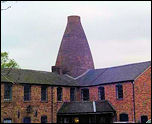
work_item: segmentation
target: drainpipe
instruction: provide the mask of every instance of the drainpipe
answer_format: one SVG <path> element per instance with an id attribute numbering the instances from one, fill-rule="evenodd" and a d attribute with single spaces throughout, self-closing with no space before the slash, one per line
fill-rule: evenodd
<path id="1" fill-rule="evenodd" d="M 136 122 L 135 111 L 135 96 L 134 85 L 134 81 L 132 82 L 133 88 L 133 109 L 134 119 L 133 117 L 134 121 L 135 122 Z"/>
<path id="2" fill-rule="evenodd" d="M 94 112 L 96 112 L 96 108 L 95 101 L 93 101 L 93 108 Z"/>
<path id="3" fill-rule="evenodd" d="M 51 123 L 53 123 L 53 86 L 51 86 Z"/>
<path id="4" fill-rule="evenodd" d="M 96 105 L 94 100 L 93 103 L 93 111 L 96 112 Z M 95 122 L 93 123 L 97 123 L 96 120 L 96 113 L 95 115 Z"/>

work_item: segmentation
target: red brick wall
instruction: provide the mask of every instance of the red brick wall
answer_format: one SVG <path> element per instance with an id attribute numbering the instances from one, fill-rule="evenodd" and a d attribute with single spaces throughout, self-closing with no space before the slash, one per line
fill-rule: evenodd
<path id="1" fill-rule="evenodd" d="M 47 115 L 48 122 L 51 122 L 51 115 L 50 117 L 51 109 L 51 97 L 50 88 L 52 87 L 48 87 L 48 101 L 46 102 L 41 102 L 41 87 L 39 86 L 32 85 L 31 90 L 31 100 L 28 102 L 24 102 L 24 87 L 21 85 L 13 85 L 12 90 L 12 101 L 10 102 L 4 102 L 3 98 L 4 94 L 4 86 L 2 83 L 1 92 L 1 111 L 1 122 L 6 116 L 6 118 L 8 117 L 12 118 L 13 122 L 22 122 L 24 117 L 29 116 L 31 117 L 31 122 L 35 122 L 33 123 L 40 122 L 41 120 L 41 116 L 43 115 Z M 29 114 L 26 113 L 26 107 L 29 105 L 33 106 L 32 107 L 32 112 Z M 37 110 L 38 114 L 36 118 L 34 115 L 36 110 Z M 19 110 L 20 114 L 20 118 L 17 118 L 17 114 Z M 4 106 L 6 107 L 3 107 Z"/>
<path id="2" fill-rule="evenodd" d="M 29 116 L 31 117 L 31 122 L 35 123 L 37 122 L 41 122 L 41 116 L 43 115 L 47 115 L 48 122 L 51 122 L 51 96 L 50 89 L 51 87 L 48 88 L 48 101 L 46 102 L 41 102 L 41 88 L 40 86 L 32 85 L 31 90 L 31 100 L 28 102 L 24 102 L 24 87 L 21 85 L 13 85 L 12 90 L 12 101 L 10 102 L 4 102 L 3 97 L 4 99 L 4 84 L 1 84 L 1 120 L 2 122 L 4 118 L 8 118 L 8 117 L 12 118 L 13 122 L 22 122 L 24 117 Z M 26 107 L 29 105 L 33 106 L 32 107 L 32 112 L 28 114 L 26 112 Z M 20 118 L 17 117 L 18 110 L 20 113 Z M 38 111 L 37 117 L 34 116 L 37 109 L 37 113 Z"/>
<path id="3" fill-rule="evenodd" d="M 123 87 L 123 100 L 117 100 L 116 95 L 116 84 L 106 85 L 105 88 L 105 99 L 109 100 L 109 101 L 113 106 L 115 109 L 117 113 L 117 118 L 118 122 L 120 120 L 119 116 L 121 113 L 125 113 L 128 114 L 129 120 L 129 121 L 133 121 L 133 92 L 132 83 L 130 82 L 126 82 L 128 83 L 122 83 Z"/>
<path id="4" fill-rule="evenodd" d="M 133 97 L 132 93 L 133 95 L 133 90 L 132 83 L 130 82 L 124 82 L 126 83 L 121 83 L 123 86 L 123 100 L 117 100 L 116 97 L 116 84 L 114 84 L 104 85 L 105 91 L 105 99 L 109 101 L 115 109 L 117 113 L 117 119 L 119 122 L 119 114 L 124 113 L 128 114 L 129 120 L 129 121 L 133 121 Z M 99 100 L 98 95 L 98 87 L 100 86 L 96 86 L 94 87 L 88 87 L 89 89 L 90 101 L 92 101 Z M 82 89 L 81 87 L 80 89 Z"/>
<path id="5" fill-rule="evenodd" d="M 135 104 L 136 120 L 137 122 L 140 121 L 140 117 L 143 115 L 147 115 L 149 120 L 150 118 L 151 120 L 151 67 L 150 67 L 136 79 L 134 83 L 135 83 Z"/>
<path id="6" fill-rule="evenodd" d="M 62 101 L 57 101 L 57 87 L 54 87 L 53 90 L 54 94 L 53 95 L 53 122 L 56 123 L 57 121 L 57 112 L 60 108 L 62 106 L 63 102 L 66 102 L 64 101 L 69 102 L 70 100 L 70 88 L 68 87 L 62 87 L 62 94 L 63 92 L 62 97 Z"/>
<path id="7" fill-rule="evenodd" d="M 48 101 L 46 102 L 41 102 L 41 86 L 39 85 L 31 85 L 31 100 L 28 102 L 24 102 L 24 89 L 23 85 L 19 85 L 17 84 L 13 85 L 12 90 L 12 101 L 10 102 L 5 102 L 4 99 L 4 83 L 1 83 L 1 120 L 2 122 L 4 118 L 12 118 L 12 121 L 15 122 L 19 123 L 23 122 L 23 118 L 27 116 L 31 117 L 31 121 L 32 123 L 36 123 L 41 122 L 41 116 L 45 115 L 47 116 L 47 120 L 49 123 L 51 122 L 55 123 L 57 120 L 56 116 L 57 112 L 64 102 L 66 101 L 66 102 L 70 101 L 70 87 L 62 87 L 63 96 L 62 97 L 62 101 L 57 101 L 57 87 L 51 87 L 51 86 L 47 88 L 48 92 Z M 26 112 L 26 107 L 29 105 L 33 106 L 32 107 L 32 113 L 28 114 Z M 18 110 L 20 113 L 20 118 L 17 117 Z M 38 111 L 37 117 L 34 116 L 37 109 L 37 113 Z"/>
<path id="8" fill-rule="evenodd" d="M 54 122 L 54 124 L 57 120 L 57 115 L 56 117 L 57 112 L 62 105 L 64 101 L 70 101 L 70 87 L 62 87 L 63 95 L 63 100 L 61 101 L 57 101 L 57 87 L 53 87 L 49 86 L 48 89 L 48 101 L 46 102 L 41 102 L 41 86 L 39 85 L 32 85 L 31 90 L 31 100 L 28 102 L 24 102 L 24 89 L 23 85 L 15 84 L 12 88 L 12 101 L 10 102 L 6 102 L 2 99 L 4 99 L 4 83 L 1 83 L 1 122 L 2 122 L 4 118 L 9 118 L 9 117 L 13 119 L 13 122 L 22 122 L 24 117 L 26 116 L 30 116 L 33 123 L 40 122 L 41 122 L 41 116 L 43 115 L 47 115 L 48 122 Z M 148 115 L 148 118 L 152 117 L 151 116 L 151 68 L 147 70 L 135 80 L 135 98 L 136 120 L 137 123 L 141 115 Z M 133 86 L 131 82 L 124 82 L 126 83 L 121 83 L 123 86 L 123 100 L 117 100 L 116 97 L 116 84 L 114 84 L 104 85 L 105 89 L 105 99 L 109 101 L 115 109 L 117 113 L 117 119 L 119 122 L 119 114 L 124 113 L 128 114 L 129 118 L 129 121 L 133 121 L 134 116 L 133 115 Z M 89 89 L 90 97 L 90 101 L 94 101 L 98 100 L 98 87 L 100 86 L 95 86 L 93 87 L 88 87 Z M 81 101 L 81 89 L 83 88 L 76 88 L 76 99 L 77 101 Z M 32 107 L 32 113 L 28 114 L 26 112 L 26 107 L 29 105 L 33 106 Z M 37 109 L 38 113 L 37 117 L 34 116 L 34 114 Z M 19 111 L 20 113 L 20 118 L 17 117 L 17 112 Z"/>

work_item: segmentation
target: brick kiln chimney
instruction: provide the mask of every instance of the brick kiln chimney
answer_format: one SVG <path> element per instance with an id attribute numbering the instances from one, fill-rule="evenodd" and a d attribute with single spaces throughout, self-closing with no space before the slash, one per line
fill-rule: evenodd
<path id="1" fill-rule="evenodd" d="M 82 74 L 89 69 L 94 69 L 94 65 L 91 53 L 88 42 L 81 24 L 80 17 L 78 16 L 68 16 L 68 20 L 65 32 L 64 33 L 60 47 L 57 58 L 56 63 L 56 65 L 52 67 L 52 71 L 56 71 L 61 74 L 61 72 L 65 74 L 66 73 L 73 77 L 76 77 Z"/>

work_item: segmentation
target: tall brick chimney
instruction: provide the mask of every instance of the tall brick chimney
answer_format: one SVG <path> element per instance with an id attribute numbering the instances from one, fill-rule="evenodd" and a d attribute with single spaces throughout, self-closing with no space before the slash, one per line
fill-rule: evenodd
<path id="1" fill-rule="evenodd" d="M 68 16 L 68 20 L 65 32 L 64 33 L 60 47 L 57 58 L 56 63 L 56 65 L 52 67 L 52 70 L 56 70 L 57 69 L 59 73 L 60 71 L 58 69 L 61 69 L 65 75 L 65 73 L 66 73 L 73 77 L 76 77 L 82 74 L 89 69 L 94 69 L 94 65 L 91 53 L 88 42 L 81 24 L 80 17 L 78 16 Z"/>

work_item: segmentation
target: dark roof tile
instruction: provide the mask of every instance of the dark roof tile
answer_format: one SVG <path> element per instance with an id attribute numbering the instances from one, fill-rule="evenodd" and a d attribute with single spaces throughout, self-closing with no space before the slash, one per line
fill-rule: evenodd
<path id="1" fill-rule="evenodd" d="M 145 70 L 150 66 L 151 66 L 151 61 L 149 61 L 145 62 L 137 63 L 125 65 L 113 67 L 101 69 L 93 69 L 89 71 L 83 76 L 77 79 L 77 80 L 79 84 L 79 85 L 84 86 L 97 85 L 102 84 L 106 84 L 114 82 L 128 81 L 135 80 L 137 76 L 138 76 Z"/>
<path id="2" fill-rule="evenodd" d="M 115 112 L 115 110 L 107 100 L 102 100 L 104 101 L 95 101 L 96 112 L 94 112 L 93 106 L 93 102 L 91 101 L 83 101 L 77 102 L 79 101 L 73 102 L 64 102 L 60 109 L 59 108 L 58 114 L 77 114 L 90 113 L 94 113 L 98 112 L 96 113 L 111 112 Z"/>
<path id="3" fill-rule="evenodd" d="M 23 83 L 38 84 L 55 85 L 72 86 L 77 86 L 77 84 L 75 80 L 68 77 L 64 75 L 59 75 L 55 73 L 51 72 L 39 71 L 32 70 L 20 69 L 1 69 L 1 82 L 8 82 Z"/>

